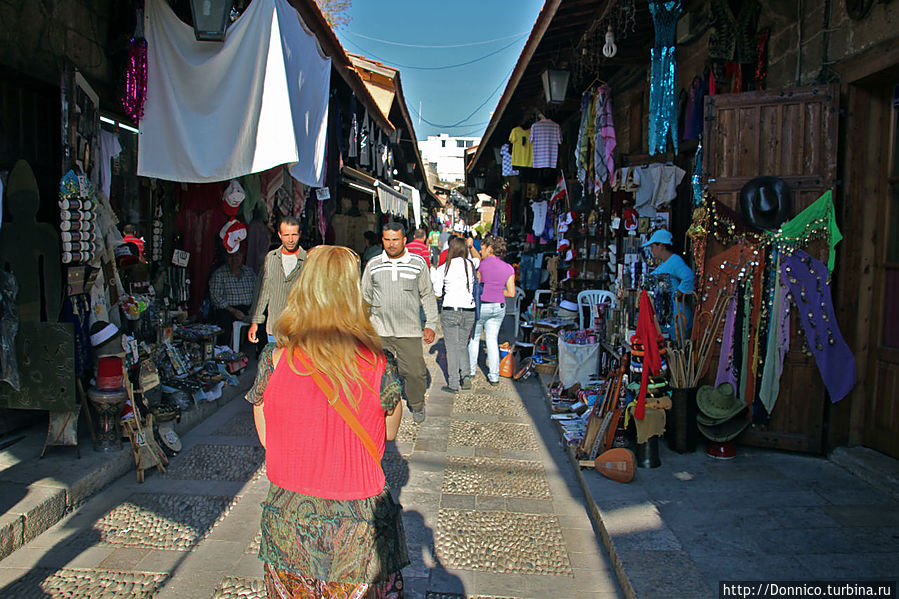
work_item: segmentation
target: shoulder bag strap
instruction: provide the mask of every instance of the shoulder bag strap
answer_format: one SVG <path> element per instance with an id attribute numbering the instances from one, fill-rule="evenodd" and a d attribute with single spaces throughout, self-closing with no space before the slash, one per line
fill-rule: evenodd
<path id="1" fill-rule="evenodd" d="M 311 366 L 305 358 L 299 354 L 296 355 L 302 365 L 310 370 L 313 380 L 325 395 L 329 403 L 357 436 L 374 461 L 380 467 L 381 462 L 377 448 L 370 436 L 350 409 L 339 397 L 339 395 L 331 385 L 327 383 L 319 371 Z"/>

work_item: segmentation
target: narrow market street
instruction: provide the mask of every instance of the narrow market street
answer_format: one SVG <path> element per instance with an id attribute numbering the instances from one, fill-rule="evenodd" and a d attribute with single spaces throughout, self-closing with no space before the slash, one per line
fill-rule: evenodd
<path id="1" fill-rule="evenodd" d="M 391 487 L 401 503 L 412 564 L 403 570 L 408 598 L 511 597 L 516 599 L 549 597 L 608 598 L 623 596 L 585 507 L 585 501 L 546 405 L 539 383 L 533 378 L 519 384 L 504 378 L 498 387 L 490 387 L 479 372 L 472 389 L 453 396 L 438 390 L 443 378 L 437 359 L 442 353 L 442 339 L 425 350 L 432 381 L 426 422 L 417 426 L 406 413 L 397 441 L 389 444 L 383 464 Z M 250 404 L 236 398 L 184 436 L 182 452 L 172 460 L 166 475 L 148 472 L 145 484 L 137 484 L 131 471 L 41 535 L 0 562 L 0 596 L 26 599 L 53 596 L 76 598 L 150 597 L 161 599 L 263 597 L 262 564 L 258 559 L 260 503 L 268 490 L 263 452 L 256 437 Z"/>

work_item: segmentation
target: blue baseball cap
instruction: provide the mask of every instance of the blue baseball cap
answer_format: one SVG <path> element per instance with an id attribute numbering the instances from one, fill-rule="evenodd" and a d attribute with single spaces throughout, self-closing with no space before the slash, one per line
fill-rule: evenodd
<path id="1" fill-rule="evenodd" d="M 672 234 L 668 230 L 661 229 L 654 232 L 651 236 L 646 242 L 642 244 L 642 247 L 647 247 L 655 243 L 659 243 L 663 244 L 672 245 L 673 243 L 673 238 Z"/>

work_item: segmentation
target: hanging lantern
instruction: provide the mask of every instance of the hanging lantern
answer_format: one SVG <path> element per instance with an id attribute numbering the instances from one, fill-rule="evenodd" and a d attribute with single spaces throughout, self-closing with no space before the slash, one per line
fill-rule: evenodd
<path id="1" fill-rule="evenodd" d="M 549 104 L 557 104 L 562 103 L 565 99 L 570 73 L 567 69 L 555 69 L 551 68 L 544 71 L 541 76 L 546 99 Z"/>
<path id="2" fill-rule="evenodd" d="M 483 172 L 482 172 L 474 176 L 475 187 L 476 191 L 483 191 L 485 188 L 486 178 Z"/>
<path id="3" fill-rule="evenodd" d="M 195 36 L 198 41 L 224 41 L 232 6 L 232 0 L 190 0 Z"/>

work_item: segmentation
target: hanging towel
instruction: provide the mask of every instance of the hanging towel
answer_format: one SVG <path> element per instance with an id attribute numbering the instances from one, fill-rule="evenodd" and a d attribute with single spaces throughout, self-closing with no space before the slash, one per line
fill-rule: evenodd
<path id="1" fill-rule="evenodd" d="M 314 36 L 305 30 L 297 11 L 285 0 L 255 0 L 230 27 L 223 44 L 196 41 L 192 28 L 179 20 L 165 0 L 147 0 L 145 6 L 145 33 L 148 44 L 148 89 L 139 142 L 138 175 L 176 181 L 207 182 L 228 180 L 290 162 L 292 176 L 311 185 L 322 185 L 330 79 L 330 59 L 323 55 Z"/>

